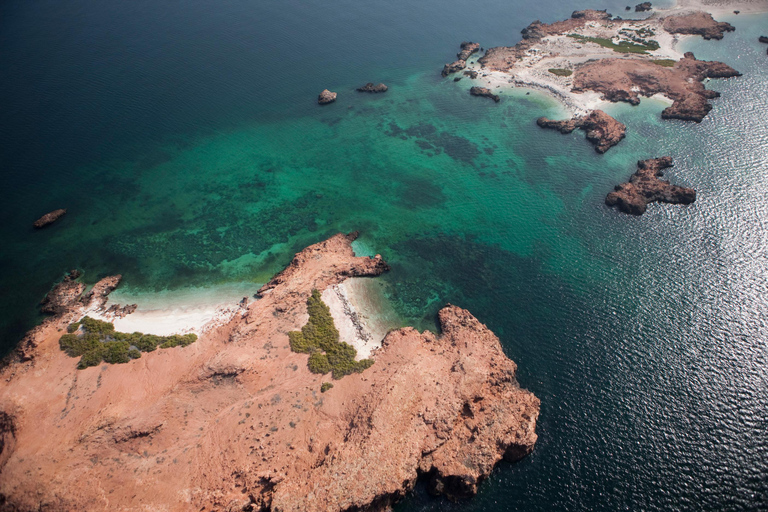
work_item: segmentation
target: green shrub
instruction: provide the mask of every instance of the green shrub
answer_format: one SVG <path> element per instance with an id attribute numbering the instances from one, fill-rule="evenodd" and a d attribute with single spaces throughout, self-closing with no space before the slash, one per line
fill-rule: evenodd
<path id="1" fill-rule="evenodd" d="M 88 333 L 98 334 L 103 336 L 112 335 L 115 331 L 114 325 L 110 322 L 107 322 L 95 319 L 85 316 L 80 322 L 84 330 Z"/>
<path id="2" fill-rule="evenodd" d="M 88 352 L 84 353 L 77 367 L 79 369 L 84 369 L 88 367 L 95 366 L 99 365 L 103 360 L 104 348 L 103 346 L 99 346 Z"/>
<path id="3" fill-rule="evenodd" d="M 323 383 L 322 383 L 320 391 L 323 393 L 327 391 L 332 388 L 333 388 L 333 384 L 329 382 L 325 382 Z"/>
<path id="4" fill-rule="evenodd" d="M 108 363 L 113 364 L 120 364 L 129 362 L 131 358 L 129 357 L 128 352 L 131 346 L 126 342 L 109 341 L 103 343 L 103 360 Z"/>
<path id="5" fill-rule="evenodd" d="M 174 347 L 179 346 L 185 347 L 197 340 L 197 334 L 188 334 L 184 335 L 172 335 L 161 339 L 165 340 L 160 344 L 160 348 L 170 348 Z"/>
<path id="6" fill-rule="evenodd" d="M 593 43 L 612 50 L 619 53 L 627 53 L 646 54 L 650 51 L 656 50 L 660 47 L 658 42 L 654 40 L 649 40 L 637 39 L 636 42 L 622 41 L 617 44 L 610 39 L 594 37 L 589 37 L 578 34 L 571 34 L 567 35 L 581 43 Z"/>
<path id="7" fill-rule="evenodd" d="M 650 61 L 653 63 L 664 67 L 673 67 L 677 61 L 676 61 L 672 59 L 655 59 Z"/>
<path id="8" fill-rule="evenodd" d="M 308 368 L 312 373 L 325 374 L 331 372 L 334 379 L 339 379 L 348 374 L 361 372 L 372 365 L 374 360 L 355 361 L 357 353 L 351 345 L 339 341 L 339 333 L 334 324 L 328 306 L 323 303 L 319 291 L 314 289 L 307 301 L 309 320 L 301 331 L 293 331 L 288 333 L 289 341 L 292 351 L 300 353 L 309 353 Z"/>
<path id="9" fill-rule="evenodd" d="M 310 372 L 318 374 L 325 374 L 329 373 L 332 369 L 327 355 L 320 352 L 315 352 L 310 355 L 308 362 L 308 367 Z"/>
<path id="10" fill-rule="evenodd" d="M 77 369 L 82 369 L 99 364 L 103 361 L 113 364 L 122 364 L 141 357 L 141 352 L 152 352 L 159 346 L 165 348 L 180 346 L 185 347 L 197 340 L 197 334 L 174 335 L 166 337 L 153 335 L 146 335 L 140 332 L 126 333 L 115 331 L 112 323 L 93 319 L 86 316 L 79 322 L 68 325 L 68 333 L 61 336 L 59 342 L 60 348 L 71 357 L 82 356 Z M 82 332 L 78 334 L 77 330 L 82 325 Z"/>
<path id="11" fill-rule="evenodd" d="M 571 76 L 573 73 L 573 71 L 568 69 L 558 68 L 550 68 L 548 71 L 553 74 L 558 76 L 565 77 Z"/>
<path id="12" fill-rule="evenodd" d="M 78 336 L 74 334 L 65 334 L 59 339 L 60 348 L 71 357 L 75 357 L 80 356 L 100 346 L 101 342 L 97 336 L 91 335 Z"/>

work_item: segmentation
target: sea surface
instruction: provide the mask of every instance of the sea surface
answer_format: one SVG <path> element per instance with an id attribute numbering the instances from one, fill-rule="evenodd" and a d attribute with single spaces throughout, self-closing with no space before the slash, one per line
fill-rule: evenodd
<path id="1" fill-rule="evenodd" d="M 612 106 L 608 111 L 629 127 L 626 140 L 601 156 L 577 133 L 566 136 L 537 128 L 535 118 L 566 115 L 552 99 L 535 92 L 500 90 L 501 103 L 469 96 L 470 80 L 441 79 L 439 72 L 466 39 L 487 47 L 518 42 L 520 30 L 534 19 L 550 22 L 568 17 L 574 8 L 604 8 L 623 16 L 625 3 L 597 0 L 576 4 L 562 0 L 281 1 L 5 0 L 0 3 L 0 163 L 4 192 L 0 207 L 0 340 L 4 354 L 40 319 L 36 304 L 67 269 L 81 268 L 86 282 L 122 272 L 126 291 L 137 294 L 253 282 L 254 289 L 287 264 L 295 251 L 337 232 L 359 230 L 358 253 L 383 255 L 393 270 L 382 278 L 388 300 L 406 324 L 435 329 L 435 312 L 447 302 L 465 307 L 498 334 L 508 356 L 519 365 L 519 382 L 542 399 L 536 450 L 519 464 L 500 464 L 473 499 L 456 503 L 429 497 L 421 485 L 397 511 L 768 510 L 768 55 L 756 37 L 768 31 L 768 15 L 729 15 L 737 30 L 720 41 L 687 40 L 682 44 L 701 58 L 723 60 L 745 76 L 708 83 L 723 94 L 702 124 L 660 120 L 661 101 Z M 677 164 L 666 173 L 673 183 L 696 188 L 699 199 L 691 206 L 652 205 L 643 217 L 626 216 L 603 206 L 604 195 L 634 172 L 637 159 L 671 155 Z M 40 232 L 30 224 L 44 212 L 63 207 L 70 211 L 60 222 Z M 360 94 L 354 89 L 370 81 L 390 86 L 385 95 Z M 315 97 L 325 87 L 339 93 L 337 103 L 319 108 Z"/>

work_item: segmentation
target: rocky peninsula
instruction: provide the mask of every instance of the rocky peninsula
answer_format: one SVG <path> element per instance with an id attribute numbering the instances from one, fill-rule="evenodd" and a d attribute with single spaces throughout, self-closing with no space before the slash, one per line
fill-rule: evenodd
<path id="1" fill-rule="evenodd" d="M 119 276 L 101 280 L 88 295 L 74 288 L 55 315 L 30 332 L 0 372 L 0 504 L 7 510 L 107 510 L 112 508 L 179 511 L 248 510 L 312 511 L 385 510 L 423 478 L 431 491 L 454 497 L 471 496 L 500 459 L 516 461 L 533 450 L 540 400 L 517 384 L 515 363 L 506 357 L 496 336 L 468 312 L 450 304 L 439 312 L 440 335 L 404 328 L 390 332 L 373 355 L 373 366 L 325 386 L 331 378 L 307 370 L 307 355 L 290 351 L 288 334 L 308 323 L 307 301 L 315 289 L 322 292 L 352 277 L 375 277 L 389 268 L 382 258 L 355 257 L 351 244 L 356 235 L 338 235 L 298 252 L 287 268 L 258 290 L 258 297 L 224 324 L 205 333 L 192 345 L 155 351 L 127 363 L 75 370 L 71 360 L 59 349 L 58 341 L 67 326 L 92 308 L 103 308 L 110 291 L 119 284 Z"/>
<path id="2" fill-rule="evenodd" d="M 673 159 L 667 156 L 659 158 L 637 161 L 638 171 L 631 176 L 629 182 L 616 186 L 615 190 L 606 196 L 605 203 L 609 206 L 615 206 L 622 212 L 634 215 L 642 215 L 646 211 L 648 203 L 655 202 L 662 202 L 672 204 L 692 204 L 696 198 L 695 190 L 670 184 L 671 182 L 659 179 L 663 174 L 663 169 L 673 167 Z"/>

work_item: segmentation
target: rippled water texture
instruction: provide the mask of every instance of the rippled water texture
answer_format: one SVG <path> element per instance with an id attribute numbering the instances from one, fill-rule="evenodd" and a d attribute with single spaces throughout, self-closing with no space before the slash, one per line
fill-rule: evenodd
<path id="1" fill-rule="evenodd" d="M 420 487 L 398 510 L 768 510 L 768 372 L 767 367 L 768 199 L 768 57 L 756 38 L 768 28 L 768 16 L 730 16 L 738 30 L 719 42 L 686 41 L 699 58 L 725 60 L 745 76 L 708 84 L 723 94 L 702 124 L 660 120 L 661 102 L 611 106 L 610 112 L 629 126 L 627 139 L 604 155 L 597 155 L 580 134 L 565 136 L 536 128 L 535 117 L 563 115 L 553 101 L 536 94 L 502 92 L 500 104 L 468 96 L 469 81 L 441 80 L 438 72 L 464 39 L 477 40 L 486 47 L 517 42 L 519 31 L 532 20 L 554 21 L 568 16 L 575 4 L 553 0 L 537 2 L 298 2 L 195 1 L 183 3 L 62 1 L 0 3 L 0 138 L 0 165 L 6 183 L 0 230 L 0 337 L 6 352 L 36 320 L 36 304 L 62 272 L 77 266 L 91 283 L 102 275 L 121 272 L 131 293 L 235 282 L 261 283 L 288 262 L 292 252 L 338 231 L 361 230 L 360 252 L 382 254 L 394 267 L 383 279 L 390 302 L 405 322 L 433 329 L 435 312 L 448 301 L 469 309 L 499 335 L 508 355 L 519 364 L 519 381 L 543 400 L 536 451 L 522 463 L 498 467 L 476 498 L 456 505 L 428 497 Z M 652 205 L 640 219 L 618 214 L 602 205 L 605 194 L 635 171 L 635 160 L 666 155 L 676 159 L 668 179 L 699 191 L 692 206 Z M 42 213 L 61 206 L 70 211 L 57 225 L 36 233 L 30 225 Z M 391 86 L 385 95 L 361 95 L 353 89 L 371 80 Z M 319 108 L 314 98 L 325 87 L 340 93 L 337 103 Z M 577 7 L 606 8 L 623 15 L 624 3 L 595 2 Z"/>

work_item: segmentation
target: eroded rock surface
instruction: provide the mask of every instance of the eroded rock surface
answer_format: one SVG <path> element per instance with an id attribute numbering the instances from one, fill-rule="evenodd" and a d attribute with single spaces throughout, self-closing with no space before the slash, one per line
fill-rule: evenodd
<path id="1" fill-rule="evenodd" d="M 34 228 L 40 229 L 45 227 L 53 223 L 59 219 L 68 212 L 66 209 L 58 209 L 44 215 L 37 220 L 33 224 Z"/>
<path id="2" fill-rule="evenodd" d="M 331 378 L 308 373 L 306 354 L 291 353 L 286 333 L 307 323 L 306 301 L 313 289 L 322 290 L 352 276 L 376 276 L 388 269 L 382 258 L 356 258 L 350 245 L 354 236 L 337 235 L 298 253 L 288 267 L 260 289 L 260 297 L 227 324 L 206 333 L 193 345 L 148 353 L 130 363 L 76 370 L 57 344 L 64 327 L 83 313 L 83 301 L 28 334 L 34 339 L 29 359 L 8 364 L 0 376 L 0 484 L 4 507 L 10 510 L 155 510 L 178 511 L 248 510 L 301 511 L 382 510 L 410 490 L 419 475 L 425 475 L 432 490 L 454 496 L 471 495 L 500 459 L 516 460 L 532 451 L 540 401 L 515 381 L 516 365 L 504 355 L 498 338 L 466 310 L 448 305 L 439 314 L 440 336 L 407 328 L 389 333 L 369 369 L 334 382 L 334 387 L 321 395 L 319 386 Z M 97 303 L 115 283 L 111 279 L 97 288 L 88 301 Z"/>
<path id="3" fill-rule="evenodd" d="M 542 117 L 537 120 L 537 124 L 543 128 L 555 129 L 564 134 L 569 134 L 578 128 L 586 132 L 586 137 L 595 147 L 597 153 L 604 153 L 609 149 L 619 143 L 626 136 L 626 126 L 601 110 L 595 110 L 584 116 L 577 116 L 567 120 L 557 121 Z"/>
<path id="4" fill-rule="evenodd" d="M 638 171 L 631 176 L 629 182 L 616 186 L 615 190 L 607 195 L 605 202 L 607 206 L 615 206 L 622 212 L 634 215 L 642 215 L 646 211 L 648 203 L 655 202 L 661 202 L 673 204 L 689 204 L 694 202 L 696 198 L 696 193 L 693 189 L 672 185 L 667 181 L 658 179 L 663 175 L 662 170 L 673 166 L 673 162 L 671 156 L 638 161 Z"/>
<path id="5" fill-rule="evenodd" d="M 487 88 L 474 86 L 470 90 L 470 94 L 474 96 L 486 97 L 491 99 L 496 102 L 500 102 L 500 98 L 497 94 L 493 94 L 491 90 Z"/>
<path id="6" fill-rule="evenodd" d="M 85 284 L 76 281 L 80 274 L 74 269 L 49 291 L 45 298 L 40 302 L 40 309 L 42 313 L 55 315 L 64 313 L 77 304 L 86 288 Z"/>
<path id="7" fill-rule="evenodd" d="M 705 78 L 723 78 L 740 76 L 740 73 L 724 63 L 698 60 L 689 52 L 672 67 L 663 67 L 646 60 L 611 58 L 589 62 L 577 68 L 574 74 L 573 90 L 577 92 L 589 90 L 599 92 L 608 100 L 613 102 L 622 101 L 635 105 L 640 103 L 640 96 L 651 96 L 658 93 L 663 94 L 673 100 L 673 104 L 662 112 L 662 117 L 666 119 L 671 118 L 701 122 L 712 107 L 707 100 L 720 96 L 717 92 L 705 88 L 702 82 Z"/>
<path id="8" fill-rule="evenodd" d="M 671 33 L 693 35 L 699 35 L 708 40 L 713 39 L 719 40 L 723 38 L 725 33 L 736 30 L 733 26 L 726 22 L 719 22 L 713 19 L 712 14 L 702 11 L 695 11 L 687 13 L 667 16 L 663 20 L 663 25 L 664 29 Z"/>
<path id="9" fill-rule="evenodd" d="M 460 46 L 461 50 L 457 55 L 457 60 L 451 63 L 446 63 L 441 73 L 443 77 L 444 77 L 452 73 L 458 72 L 466 67 L 466 60 L 474 53 L 478 52 L 481 46 L 477 43 L 469 42 L 462 42 Z"/>

